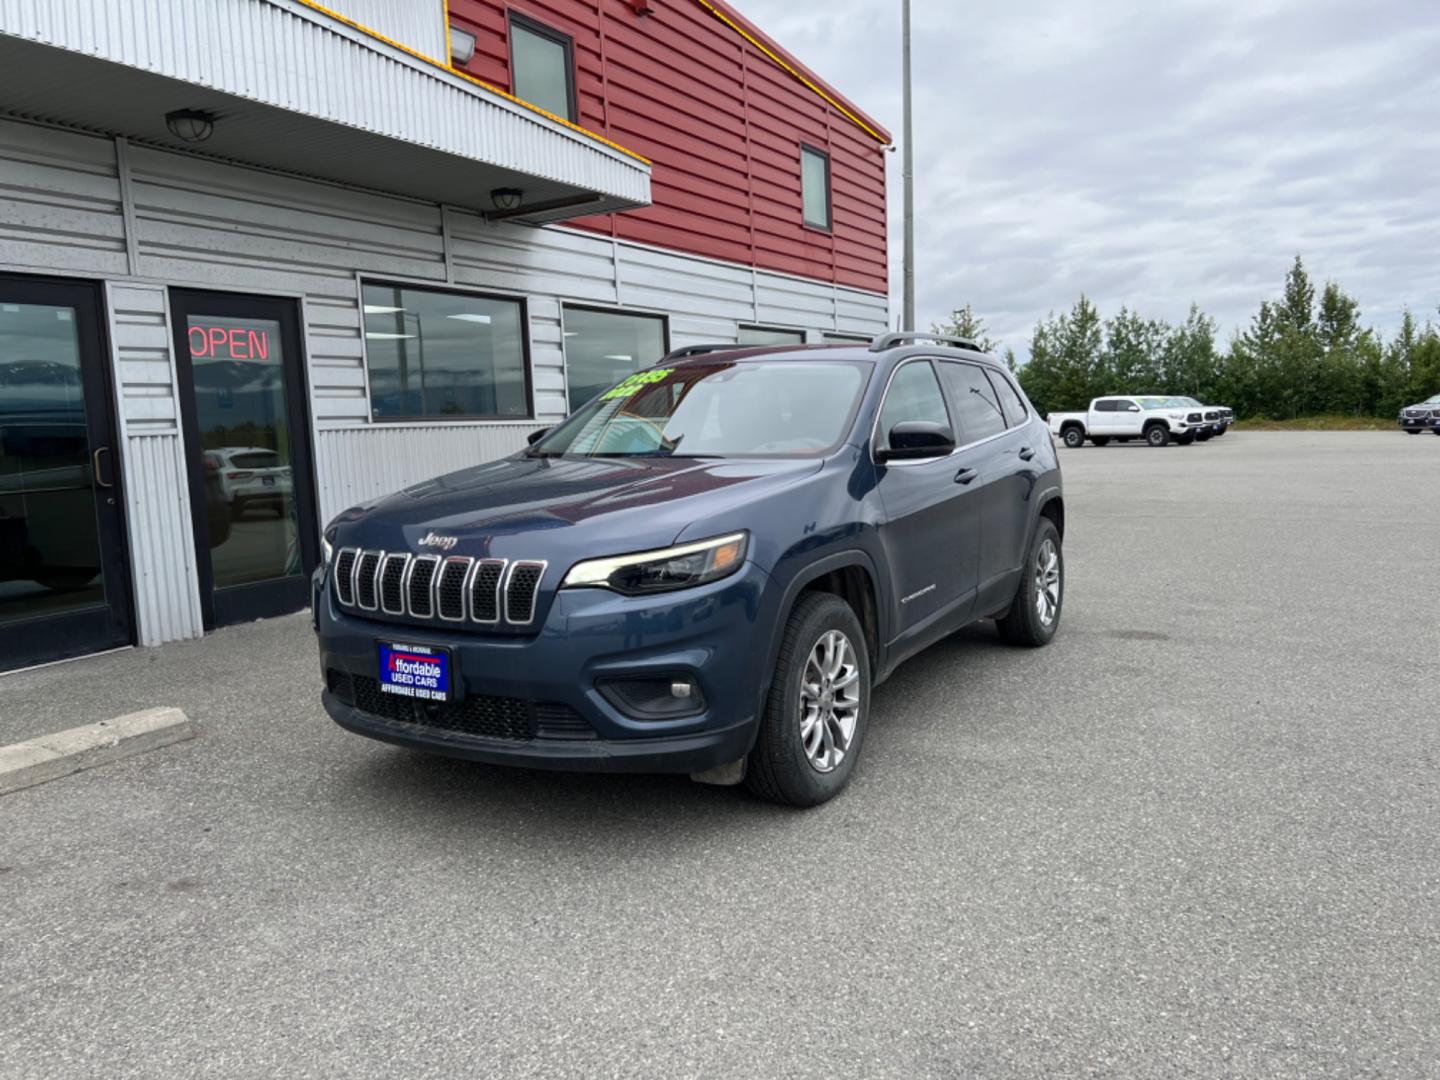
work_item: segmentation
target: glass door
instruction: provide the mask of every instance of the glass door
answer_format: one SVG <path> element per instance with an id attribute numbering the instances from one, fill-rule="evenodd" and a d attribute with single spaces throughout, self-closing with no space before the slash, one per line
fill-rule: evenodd
<path id="1" fill-rule="evenodd" d="M 131 600 L 125 554 L 117 456 L 97 285 L 0 276 L 0 671 L 125 645 L 132 641 Z"/>
<path id="2" fill-rule="evenodd" d="M 309 601 L 308 576 L 318 561 L 318 532 L 313 491 L 306 394 L 296 303 L 269 298 L 172 290 L 172 315 L 177 349 L 181 404 L 190 469 L 190 486 L 206 629 L 301 610 Z"/>

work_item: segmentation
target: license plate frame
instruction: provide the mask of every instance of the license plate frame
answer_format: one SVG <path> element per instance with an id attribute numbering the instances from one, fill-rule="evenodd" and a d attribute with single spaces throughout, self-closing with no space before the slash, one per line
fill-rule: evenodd
<path id="1" fill-rule="evenodd" d="M 453 698 L 454 684 L 450 650 L 445 647 L 390 640 L 376 640 L 378 681 L 381 692 L 416 701 L 445 702 Z"/>

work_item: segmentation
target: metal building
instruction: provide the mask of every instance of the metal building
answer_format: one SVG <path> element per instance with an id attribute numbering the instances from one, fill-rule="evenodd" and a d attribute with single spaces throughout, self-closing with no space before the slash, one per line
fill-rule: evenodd
<path id="1" fill-rule="evenodd" d="M 121 646 L 194 637 L 217 625 L 302 608 L 323 522 L 347 506 L 442 472 L 511 453 L 599 389 L 675 347 L 701 341 L 808 341 L 868 337 L 887 323 L 883 130 L 735 11 L 717 0 L 553 0 L 520 12 L 496 0 L 125 0 L 0 0 L 0 670 Z"/>

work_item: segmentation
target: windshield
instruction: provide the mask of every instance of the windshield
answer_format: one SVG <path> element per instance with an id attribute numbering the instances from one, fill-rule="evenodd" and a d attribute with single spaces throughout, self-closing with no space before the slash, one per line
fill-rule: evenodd
<path id="1" fill-rule="evenodd" d="M 1423 404 L 1440 404 L 1440 393 L 1426 400 Z"/>
<path id="2" fill-rule="evenodd" d="M 847 431 L 872 366 L 864 362 L 799 361 L 690 363 L 636 373 L 594 398 L 530 450 L 533 456 L 673 456 L 677 457 L 800 456 L 821 454 L 838 444 Z"/>
<path id="3" fill-rule="evenodd" d="M 1154 410 L 1163 408 L 1170 404 L 1171 399 L 1167 399 L 1155 397 L 1145 397 L 1136 399 L 1143 409 L 1148 410 Z"/>

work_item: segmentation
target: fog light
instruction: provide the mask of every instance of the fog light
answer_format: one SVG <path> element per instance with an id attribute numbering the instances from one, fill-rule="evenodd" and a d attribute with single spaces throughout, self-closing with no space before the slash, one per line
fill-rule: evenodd
<path id="1" fill-rule="evenodd" d="M 609 703 L 627 717 L 643 721 L 663 720 L 695 715 L 704 712 L 707 706 L 705 696 L 698 682 L 688 673 L 660 673 L 649 675 L 620 676 L 601 679 L 596 687 Z"/>

